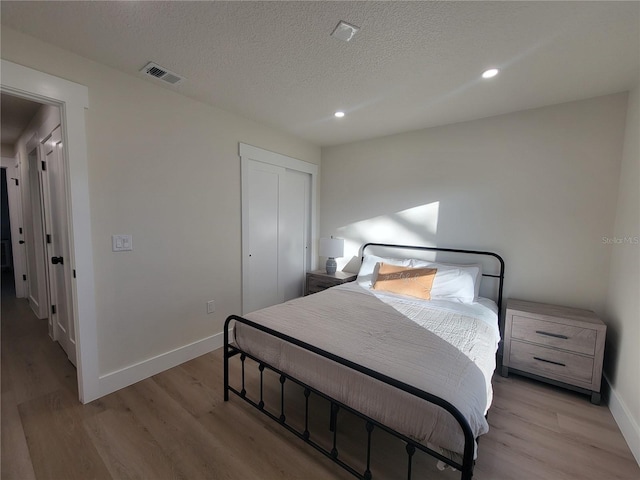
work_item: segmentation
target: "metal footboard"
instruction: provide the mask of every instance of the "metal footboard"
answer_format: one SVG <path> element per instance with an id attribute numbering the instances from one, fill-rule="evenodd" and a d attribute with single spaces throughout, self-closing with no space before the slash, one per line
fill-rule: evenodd
<path id="1" fill-rule="evenodd" d="M 474 458 L 474 436 L 467 420 L 457 408 L 445 400 L 426 392 L 304 342 L 239 316 L 231 315 L 226 319 L 224 327 L 224 400 L 229 401 L 229 392 L 234 393 L 342 467 L 358 478 L 367 480 L 373 478 L 371 470 L 371 436 L 375 429 L 383 430 L 404 442 L 407 455 L 407 479 L 412 479 L 412 460 L 416 450 L 420 450 L 460 471 L 462 480 L 470 480 L 473 474 Z M 242 323 L 352 369 L 443 408 L 453 416 L 459 425 L 464 435 L 464 450 L 462 463 L 457 462 L 422 444 L 390 428 L 314 388 L 300 381 L 237 347 L 229 342 L 229 328 L 232 321 Z M 348 411 L 364 420 L 367 432 L 366 465 L 364 472 L 360 472 L 340 458 L 337 442 L 337 432 L 338 412 L 342 409 Z M 331 430 L 333 434 L 333 444 L 331 450 L 327 450 L 313 439 L 309 430 L 309 398 L 312 393 L 331 402 Z M 288 380 L 304 388 L 305 404 L 304 430 L 300 431 L 288 423 L 285 410 L 285 384 Z M 278 374 L 280 383 L 280 414 L 276 415 L 266 410 L 263 398 L 263 376 L 265 367 Z M 257 362 L 260 375 L 260 399 L 257 403 L 246 396 L 245 381 L 245 361 L 247 357 Z M 240 354 L 242 372 L 241 391 L 229 385 L 229 358 Z"/>

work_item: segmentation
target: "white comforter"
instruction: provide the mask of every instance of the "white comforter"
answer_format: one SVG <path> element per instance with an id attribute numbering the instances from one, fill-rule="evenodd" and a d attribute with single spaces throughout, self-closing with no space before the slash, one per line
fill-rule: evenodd
<path id="1" fill-rule="evenodd" d="M 489 431 L 485 416 L 492 399 L 491 377 L 495 367 L 495 354 L 499 340 L 496 311 L 482 303 L 466 304 L 441 301 L 425 302 L 395 295 L 375 294 L 353 282 L 248 314 L 247 318 L 447 400 L 467 418 L 475 437 Z M 441 451 L 462 454 L 464 447 L 464 437 L 458 424 L 448 412 L 423 400 L 242 324 L 235 324 L 235 339 L 240 348 L 332 397 L 400 432 Z"/>

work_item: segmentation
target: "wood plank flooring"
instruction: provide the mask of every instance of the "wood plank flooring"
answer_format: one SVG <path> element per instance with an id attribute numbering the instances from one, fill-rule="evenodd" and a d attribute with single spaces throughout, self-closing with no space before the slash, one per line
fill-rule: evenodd
<path id="1" fill-rule="evenodd" d="M 210 353 L 84 406 L 78 402 L 75 370 L 60 347 L 49 339 L 45 320 L 35 319 L 26 301 L 3 296 L 1 327 L 1 478 L 6 480 L 167 479 L 353 479 L 351 475 L 232 394 L 230 402 L 222 402 L 222 351 Z M 481 438 L 474 478 L 484 480 L 585 479 L 640 479 L 640 471 L 606 406 L 591 406 L 587 397 L 517 377 L 507 378 L 494 377 L 495 399 L 489 415 L 490 432 Z M 374 431 L 374 479 L 405 478 L 406 455 L 402 445 Z M 364 427 L 354 418 L 343 416 L 339 424 L 340 455 L 364 457 L 360 440 L 365 437 Z M 416 455 L 413 478 L 440 480 L 458 478 L 454 471 L 438 471 L 432 458 Z M 313 433 L 317 427 L 326 432 L 317 439 L 329 445 L 327 404 L 318 398 L 311 403 Z M 291 387 L 286 398 L 290 422 L 302 424 L 302 417 L 293 409 L 302 397 Z M 268 407 L 279 385 L 272 377 L 265 395 Z M 246 373 L 249 384 L 256 381 L 255 373 Z"/>

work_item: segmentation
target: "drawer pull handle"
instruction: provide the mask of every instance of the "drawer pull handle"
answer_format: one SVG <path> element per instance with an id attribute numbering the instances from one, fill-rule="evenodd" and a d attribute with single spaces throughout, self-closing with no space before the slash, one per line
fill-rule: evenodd
<path id="1" fill-rule="evenodd" d="M 536 333 L 542 335 L 548 336 L 556 338 L 565 339 L 569 339 L 569 337 L 564 335 L 556 334 L 543 331 L 536 330 Z"/>
<path id="2" fill-rule="evenodd" d="M 544 359 L 542 358 L 537 357 L 533 356 L 534 360 L 536 360 L 552 364 L 564 367 L 566 367 L 566 365 L 562 363 Z"/>

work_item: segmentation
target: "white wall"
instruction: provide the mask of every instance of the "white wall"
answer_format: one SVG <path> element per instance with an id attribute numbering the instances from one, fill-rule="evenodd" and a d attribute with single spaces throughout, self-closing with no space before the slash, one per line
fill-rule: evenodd
<path id="1" fill-rule="evenodd" d="M 3 143 L 1 144 L 0 145 L 0 152 L 2 157 L 14 157 L 15 155 L 15 150 L 13 145 Z"/>
<path id="2" fill-rule="evenodd" d="M 2 58 L 85 85 L 89 88 L 90 108 L 86 112 L 95 279 L 99 360 L 101 375 L 107 375 L 218 334 L 227 315 L 241 311 L 240 172 L 238 142 L 244 142 L 316 164 L 320 164 L 320 148 L 263 125 L 189 99 L 147 80 L 124 74 L 3 27 L 2 32 Z M 111 234 L 132 233 L 134 251 L 121 253 L 111 253 Z M 206 315 L 207 300 L 216 300 L 216 314 Z"/>
<path id="3" fill-rule="evenodd" d="M 614 227 L 607 236 L 613 241 L 606 246 L 611 252 L 611 268 L 607 299 L 606 318 L 608 323 L 605 372 L 612 388 L 610 403 L 610 407 L 637 459 L 640 464 L 640 268 L 640 92 L 640 87 L 636 87 L 629 96 L 624 150 L 620 174 L 620 183 Z"/>
<path id="4" fill-rule="evenodd" d="M 605 373 L 611 385 L 610 408 L 637 459 L 640 463 L 640 304 L 640 247 L 637 240 L 640 235 L 640 88 L 631 92 L 607 96 L 322 149 L 320 236 L 336 234 L 346 239 L 346 256 L 339 265 L 344 267 L 365 240 L 488 249 L 500 253 L 506 260 L 505 296 L 593 309 L 609 325 L 605 358 Z"/>
<path id="5" fill-rule="evenodd" d="M 320 236 L 335 234 L 346 239 L 347 258 L 341 259 L 343 266 L 365 240 L 486 249 L 502 254 L 506 263 L 505 296 L 586 308 L 603 313 L 607 288 L 610 248 L 602 244 L 602 237 L 612 231 L 616 204 L 624 130 L 627 95 L 623 93 L 435 128 L 411 132 L 336 147 L 322 148 Z"/>

